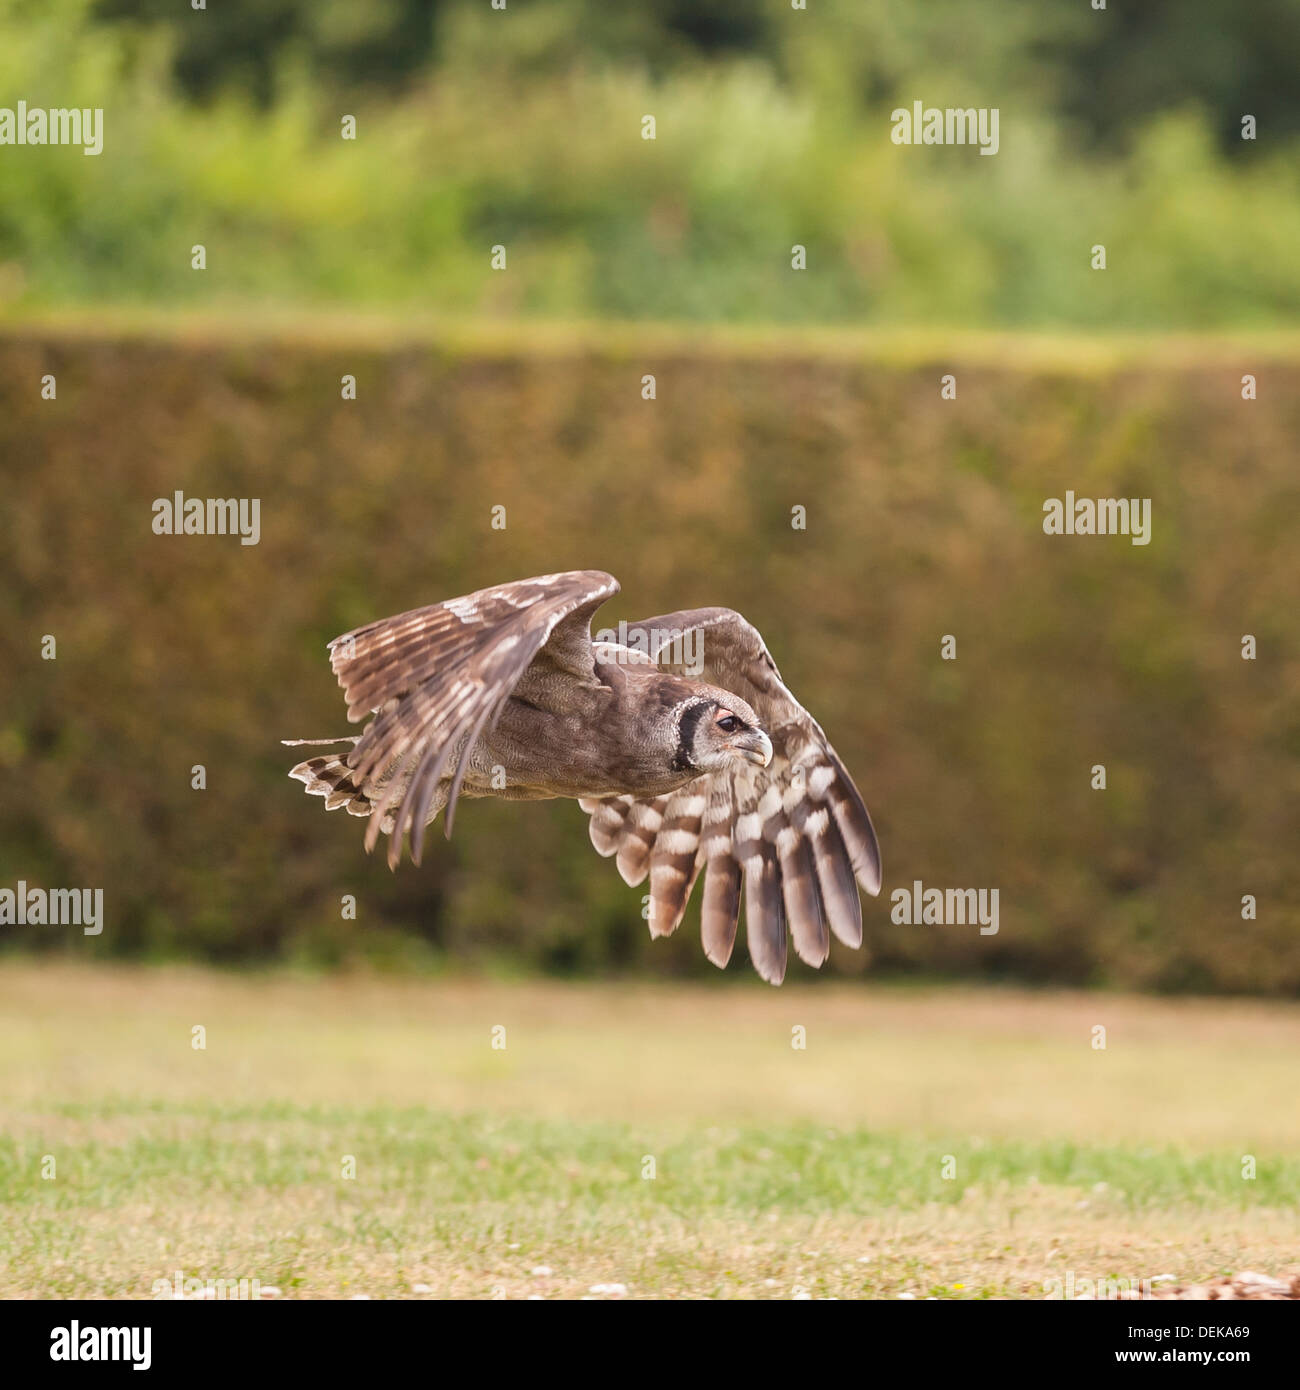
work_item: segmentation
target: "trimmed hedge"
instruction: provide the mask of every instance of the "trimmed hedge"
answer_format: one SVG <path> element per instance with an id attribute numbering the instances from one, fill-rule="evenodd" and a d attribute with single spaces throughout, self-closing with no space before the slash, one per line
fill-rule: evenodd
<path id="1" fill-rule="evenodd" d="M 0 885 L 103 886 L 107 927 L 98 939 L 55 928 L 0 929 L 7 943 L 128 956 L 183 955 L 214 961 L 506 959 L 525 969 L 710 973 L 695 938 L 696 909 L 674 940 L 650 943 L 640 916 L 641 896 L 591 850 L 577 805 L 465 803 L 450 847 L 437 837 L 420 871 L 363 855 L 360 823 L 304 797 L 278 739 L 347 731 L 323 644 L 357 623 L 505 579 L 571 567 L 609 568 L 624 586 L 601 622 L 709 603 L 738 607 L 761 628 L 788 682 L 822 722 L 864 790 L 884 847 L 885 894 L 866 908 L 866 951 L 835 951 L 832 969 L 938 973 L 1168 990 L 1294 993 L 1300 988 L 1300 876 L 1295 849 L 1300 740 L 1298 639 L 1300 368 L 1217 353 L 1197 364 L 1076 370 L 832 355 L 718 353 L 664 342 L 483 353 L 436 344 L 357 350 L 299 342 L 109 341 L 18 329 L 0 341 L 2 537 Z M 152 533 L 152 502 L 175 493 L 261 499 L 261 543 Z M 928 886 L 1000 889 L 1000 930 L 894 925 L 887 894 L 918 879 Z M 1151 498 L 1152 541 L 1043 534 L 1042 503 L 1065 494 Z M 1240 399 L 1244 371 L 1258 372 L 1259 400 Z M 956 374 L 959 398 L 941 402 L 939 376 Z M 340 399 L 343 374 L 356 375 L 358 400 Z M 356 895 L 357 921 L 342 920 L 342 895 Z M 1258 899 L 1258 920 L 1242 920 L 1242 895 Z M 1242 660 L 1242 634 L 1256 636 L 1258 659 Z M 44 373 L 56 376 L 57 400 L 40 399 Z M 1093 765 L 1106 765 L 1107 790 L 1091 789 Z M 956 637 L 957 660 L 940 659 L 944 635 Z M 44 635 L 57 638 L 57 660 L 41 659 Z M 657 400 L 642 399 L 643 375 L 656 376 Z"/>

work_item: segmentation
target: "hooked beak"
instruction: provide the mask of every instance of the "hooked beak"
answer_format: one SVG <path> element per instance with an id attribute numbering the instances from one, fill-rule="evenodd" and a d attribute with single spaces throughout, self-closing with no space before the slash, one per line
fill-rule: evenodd
<path id="1" fill-rule="evenodd" d="M 729 748 L 748 761 L 764 768 L 770 765 L 773 755 L 773 746 L 767 734 L 760 729 L 747 729 L 728 744 Z"/>

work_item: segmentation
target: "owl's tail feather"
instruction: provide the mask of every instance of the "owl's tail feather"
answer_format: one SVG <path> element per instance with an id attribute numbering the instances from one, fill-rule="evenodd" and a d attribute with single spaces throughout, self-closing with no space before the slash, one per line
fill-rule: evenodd
<path id="1" fill-rule="evenodd" d="M 353 771 L 347 764 L 343 755 L 331 754 L 312 757 L 292 768 L 288 775 L 304 783 L 307 794 L 324 797 L 327 811 L 343 807 L 353 816 L 368 817 L 374 807 L 366 794 L 352 779 Z M 356 736 L 344 736 L 336 739 L 282 740 L 286 746 L 356 744 Z"/>
<path id="2" fill-rule="evenodd" d="M 311 757 L 291 769 L 288 776 L 303 782 L 307 794 L 324 797 L 327 810 L 343 808 L 352 816 L 368 818 L 387 803 L 378 830 L 391 836 L 395 830 L 396 810 L 387 794 L 390 777 L 396 776 L 410 777 L 410 770 L 390 769 L 364 787 L 359 783 L 357 770 L 348 765 L 345 752 Z M 335 739 L 281 740 L 286 746 L 357 744 L 359 736 L 343 736 Z M 446 800 L 446 788 L 444 784 L 438 788 L 431 804 L 427 819 L 430 823 L 442 810 Z M 389 867 L 397 867 L 394 859 Z"/>

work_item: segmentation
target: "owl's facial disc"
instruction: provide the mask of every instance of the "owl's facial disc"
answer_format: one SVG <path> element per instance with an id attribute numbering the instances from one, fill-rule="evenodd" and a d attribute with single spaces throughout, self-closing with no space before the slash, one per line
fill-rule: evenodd
<path id="1" fill-rule="evenodd" d="M 681 730 L 683 746 L 689 750 L 687 761 L 701 772 L 719 771 L 741 760 L 764 768 L 770 764 L 773 754 L 771 739 L 759 726 L 756 714 L 738 699 L 731 698 L 725 703 L 719 700 L 703 699 L 691 702 L 683 712 Z"/>

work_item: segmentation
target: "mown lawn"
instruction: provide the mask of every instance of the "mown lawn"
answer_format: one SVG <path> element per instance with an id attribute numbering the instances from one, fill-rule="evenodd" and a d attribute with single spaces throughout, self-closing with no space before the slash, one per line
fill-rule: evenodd
<path id="1" fill-rule="evenodd" d="M 1046 1280 L 1209 1276 L 1248 1267 L 1276 1273 L 1300 1269 L 1300 1116 L 1293 1085 L 1300 1016 L 1283 1006 L 1016 992 L 828 986 L 780 989 L 240 976 L 175 969 L 99 969 L 9 962 L 0 969 L 0 1296 L 148 1296 L 156 1279 L 253 1278 L 289 1297 L 582 1296 L 597 1286 L 625 1286 L 628 1296 L 1044 1296 Z"/>

